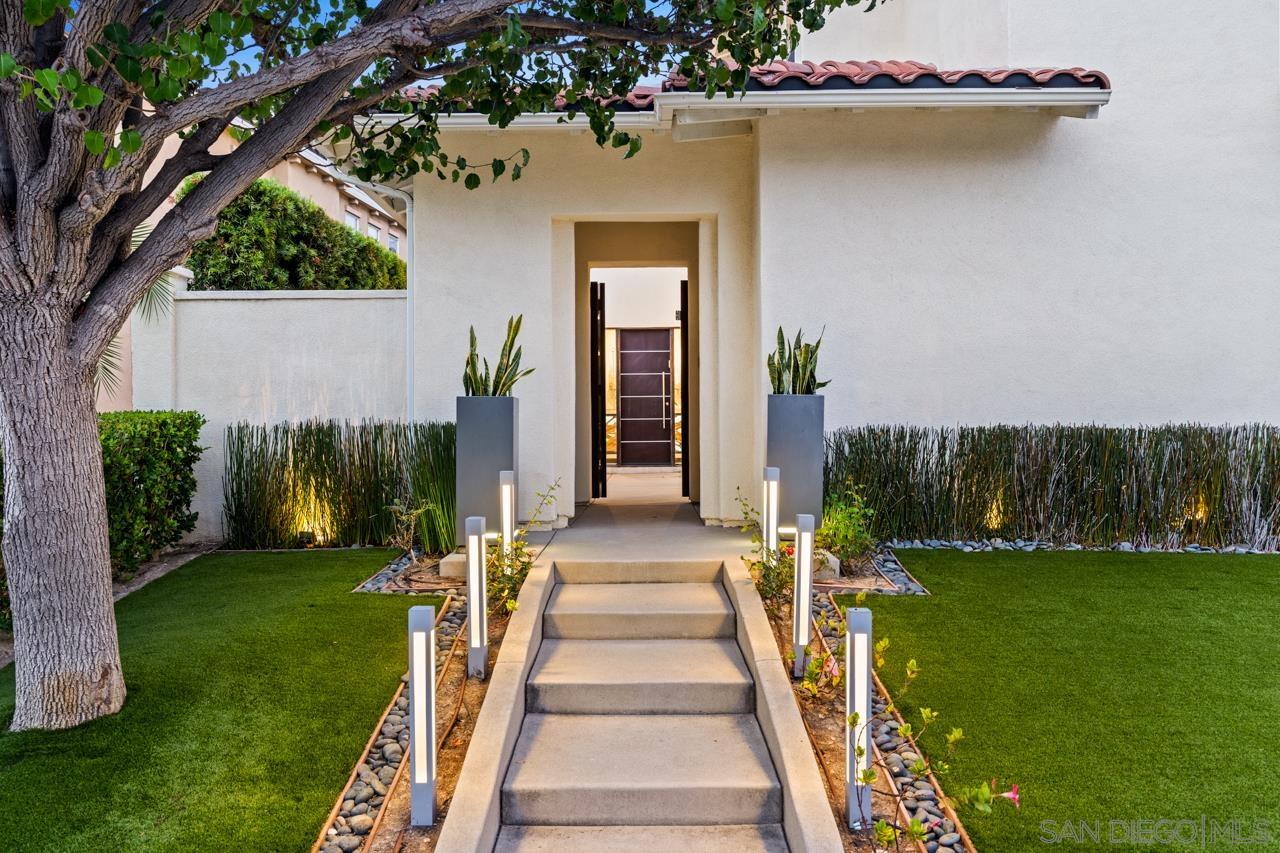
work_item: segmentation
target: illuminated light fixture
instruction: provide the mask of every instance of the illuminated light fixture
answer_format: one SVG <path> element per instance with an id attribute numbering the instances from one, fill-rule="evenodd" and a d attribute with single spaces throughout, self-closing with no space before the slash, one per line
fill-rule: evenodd
<path id="1" fill-rule="evenodd" d="M 846 612 L 845 662 L 846 682 L 846 786 L 848 826 L 852 829 L 865 829 L 872 825 L 872 787 L 863 781 L 862 775 L 871 765 L 871 706 L 872 686 L 871 663 L 872 635 L 872 613 L 867 608 L 848 608 Z M 855 714 L 857 722 L 856 726 L 847 723 Z"/>
<path id="2" fill-rule="evenodd" d="M 515 472 L 510 470 L 506 470 L 499 473 L 501 516 L 501 527 L 500 531 L 502 554 L 504 558 L 510 557 L 513 548 L 515 525 L 516 504 L 515 487 Z"/>
<path id="3" fill-rule="evenodd" d="M 416 606 L 410 608 L 408 614 L 409 648 L 409 716 L 410 738 L 409 744 L 410 778 L 410 820 L 413 827 L 434 825 L 437 759 L 436 748 L 435 686 L 436 612 L 435 606 Z"/>
<path id="4" fill-rule="evenodd" d="M 468 588 L 468 676 L 482 679 L 486 676 L 487 660 L 487 597 L 486 582 L 487 548 L 485 531 L 486 519 L 480 516 L 470 516 L 465 519 L 465 530 Z"/>
<path id="5" fill-rule="evenodd" d="M 793 612 L 793 644 L 794 662 L 793 673 L 796 678 L 802 677 L 805 669 L 805 651 L 811 635 L 812 568 L 813 564 L 815 519 L 812 514 L 801 514 L 796 516 L 796 539 L 794 559 Z"/>
<path id="6" fill-rule="evenodd" d="M 778 526 L 780 471 L 778 467 L 765 467 L 763 471 L 762 535 L 765 548 L 767 552 L 776 552 L 778 548 Z"/>

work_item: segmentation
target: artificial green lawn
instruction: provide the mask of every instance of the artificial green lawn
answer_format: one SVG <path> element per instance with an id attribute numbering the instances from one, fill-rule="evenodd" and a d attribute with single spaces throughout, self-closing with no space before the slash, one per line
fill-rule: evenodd
<path id="1" fill-rule="evenodd" d="M 128 699 L 121 713 L 65 732 L 0 733 L 0 850 L 306 850 L 312 841 L 405 668 L 406 611 L 411 604 L 439 603 L 427 599 L 348 592 L 388 561 L 388 550 L 364 550 L 207 555 L 131 594 L 116 606 Z M 12 715 L 14 683 L 12 666 L 0 672 L 0 722 Z"/>
<path id="2" fill-rule="evenodd" d="M 890 690 L 898 689 L 907 659 L 915 658 L 923 672 L 898 705 L 918 729 L 920 706 L 939 712 L 942 720 L 925 736 L 925 751 L 938 756 L 942 734 L 953 725 L 966 733 L 942 786 L 953 789 L 995 777 L 1004 791 L 1013 781 L 1020 785 L 1021 809 L 997 808 L 992 817 L 961 811 L 977 847 L 994 851 L 1042 849 L 1047 838 L 1061 839 L 1065 822 L 1099 822 L 1107 850 L 1110 820 L 1243 820 L 1243 831 L 1257 836 L 1257 821 L 1269 822 L 1273 849 L 1280 844 L 1280 559 L 1275 557 L 1071 552 L 983 553 L 905 550 L 898 553 L 907 568 L 931 590 L 933 597 L 871 597 L 875 633 L 891 639 L 882 676 Z"/>

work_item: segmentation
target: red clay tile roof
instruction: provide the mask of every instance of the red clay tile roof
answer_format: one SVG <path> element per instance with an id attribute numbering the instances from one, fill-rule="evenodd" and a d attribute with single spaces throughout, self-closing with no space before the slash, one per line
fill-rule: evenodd
<path id="1" fill-rule="evenodd" d="M 779 60 L 751 70 L 752 81 L 765 88 L 776 88 L 790 82 L 798 82 L 809 88 L 823 88 L 839 82 L 856 87 L 881 85 L 990 86 L 1053 86 L 1110 88 L 1110 81 L 1103 72 L 1078 67 L 1068 68 L 1016 68 L 939 70 L 935 65 L 911 61 L 851 61 L 794 62 Z"/>
<path id="2" fill-rule="evenodd" d="M 935 65 L 913 61 L 811 61 L 797 62 L 779 60 L 751 69 L 747 90 L 781 91 L 827 89 L 926 88 L 1021 88 L 1032 87 L 1111 89 L 1108 76 L 1100 71 L 1081 68 L 1012 68 L 939 70 Z M 674 73 L 659 86 L 638 86 L 624 99 L 615 99 L 619 108 L 640 111 L 652 109 L 655 96 L 667 92 L 688 91 L 690 81 Z M 409 98 L 424 98 L 438 91 L 436 85 L 403 90 Z"/>

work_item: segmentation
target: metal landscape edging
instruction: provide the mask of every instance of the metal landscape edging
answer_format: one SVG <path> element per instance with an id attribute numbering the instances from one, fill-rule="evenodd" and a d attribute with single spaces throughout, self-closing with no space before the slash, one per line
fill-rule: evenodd
<path id="1" fill-rule="evenodd" d="M 328 841 L 328 830 L 332 827 L 347 793 L 356 778 L 359 766 L 365 760 L 378 737 L 387 717 L 404 691 L 406 686 L 402 679 L 382 713 L 360 753 L 360 758 L 353 766 L 341 788 L 334 804 L 323 822 L 316 839 L 310 849 L 312 853 L 318 853 L 319 849 Z M 447 596 L 439 609 L 434 625 L 438 627 L 454 601 L 453 596 Z M 385 809 L 379 808 L 373 826 L 363 838 L 368 839 L 374 837 Z M 452 653 L 445 661 L 436 679 L 437 686 L 442 683 L 453 657 Z M 402 759 L 398 765 L 391 784 L 386 785 L 389 794 L 403 767 L 409 763 Z M 456 646 L 458 637 L 463 636 L 460 630 L 450 647 Z"/>
<path id="2" fill-rule="evenodd" d="M 955 824 L 956 830 L 969 853 L 977 853 L 977 849 L 972 842 L 959 817 L 950 804 L 932 769 L 927 769 L 927 779 L 933 787 L 938 799 L 938 804 L 945 815 Z M 894 719 L 901 725 L 906 723 L 895 705 L 891 695 L 873 668 L 871 673 L 877 690 L 881 696 Z M 885 775 L 894 794 L 899 814 L 904 822 L 904 826 L 909 824 L 910 816 L 906 811 L 902 799 L 898 796 L 902 793 L 892 773 L 886 771 Z M 906 739 L 915 754 L 922 757 L 926 754 L 920 748 L 912 736 L 908 735 Z M 879 759 L 880 767 L 887 767 L 884 752 L 873 741 L 872 746 Z M 814 632 L 826 653 L 832 654 L 826 638 L 819 630 Z M 835 593 L 829 591 L 827 594 L 833 606 L 840 612 L 840 605 L 835 599 Z M 927 853 L 923 841 L 917 841 L 919 853 Z"/>

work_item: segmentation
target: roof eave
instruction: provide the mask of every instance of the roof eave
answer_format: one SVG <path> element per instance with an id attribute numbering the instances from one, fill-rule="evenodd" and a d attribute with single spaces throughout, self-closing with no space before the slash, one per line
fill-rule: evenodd
<path id="1" fill-rule="evenodd" d="M 707 98 L 705 94 L 692 92 L 666 92 L 655 95 L 652 110 L 617 111 L 614 122 L 622 129 L 639 129 L 671 126 L 676 114 L 710 113 L 732 109 L 738 119 L 747 110 L 778 112 L 799 110 L 940 109 L 1035 109 L 1070 117 L 1093 118 L 1110 99 L 1112 90 L 1092 87 L 958 88 L 942 88 L 767 90 L 753 90 L 733 96 L 726 95 Z M 569 120 L 566 112 L 524 114 L 509 124 L 509 129 L 585 132 L 585 125 Z M 450 131 L 500 132 L 483 113 L 458 113 L 439 116 L 439 126 Z M 370 123 L 403 122 L 402 113 L 370 116 Z"/>

